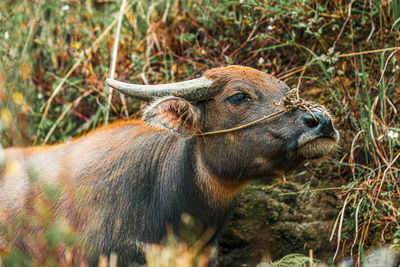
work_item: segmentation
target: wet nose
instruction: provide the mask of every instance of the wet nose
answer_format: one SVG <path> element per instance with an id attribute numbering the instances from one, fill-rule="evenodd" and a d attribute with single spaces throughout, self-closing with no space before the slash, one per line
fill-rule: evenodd
<path id="1" fill-rule="evenodd" d="M 321 132 L 323 135 L 330 136 L 334 135 L 335 132 L 333 126 L 331 118 L 328 117 L 319 112 L 313 112 L 312 116 L 308 111 L 303 117 L 303 121 L 305 125 L 306 126 L 312 130 Z"/>

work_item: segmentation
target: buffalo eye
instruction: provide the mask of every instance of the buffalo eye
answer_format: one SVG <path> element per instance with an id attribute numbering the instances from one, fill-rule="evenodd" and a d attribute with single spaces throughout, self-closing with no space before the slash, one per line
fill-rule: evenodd
<path id="1" fill-rule="evenodd" d="M 244 93 L 238 93 L 233 95 L 228 98 L 228 101 L 233 104 L 240 104 L 251 100 L 250 96 Z"/>

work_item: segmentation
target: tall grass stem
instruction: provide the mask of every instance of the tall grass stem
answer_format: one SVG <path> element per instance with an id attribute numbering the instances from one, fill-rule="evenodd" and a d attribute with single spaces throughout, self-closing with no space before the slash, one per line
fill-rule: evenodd
<path id="1" fill-rule="evenodd" d="M 110 65 L 110 73 L 109 78 L 113 79 L 115 75 L 115 71 L 117 58 L 118 50 L 118 46 L 120 34 L 122 21 L 123 16 L 125 12 L 126 0 L 122 0 L 122 1 L 118 18 L 117 28 L 116 28 L 114 41 L 112 53 L 112 61 Z M 104 90 L 108 92 L 108 96 L 106 108 L 105 112 L 104 123 L 106 126 L 108 123 L 109 117 L 109 113 L 112 97 L 112 88 L 107 85 L 106 85 Z"/>

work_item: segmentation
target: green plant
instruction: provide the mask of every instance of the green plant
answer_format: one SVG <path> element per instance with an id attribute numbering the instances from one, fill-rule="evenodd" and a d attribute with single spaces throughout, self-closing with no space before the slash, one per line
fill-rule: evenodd
<path id="1" fill-rule="evenodd" d="M 278 260 L 271 263 L 261 263 L 256 266 L 259 267 L 305 267 L 310 265 L 308 264 L 312 264 L 318 262 L 318 260 L 305 256 L 301 254 L 289 254 Z"/>

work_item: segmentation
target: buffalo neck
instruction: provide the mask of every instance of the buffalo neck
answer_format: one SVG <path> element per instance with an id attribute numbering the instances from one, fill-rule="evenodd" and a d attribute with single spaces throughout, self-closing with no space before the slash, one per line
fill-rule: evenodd
<path id="1" fill-rule="evenodd" d="M 119 155 L 113 155 L 115 161 L 98 173 L 90 174 L 97 177 L 96 189 L 97 193 L 96 203 L 102 203 L 105 215 L 100 229 L 105 229 L 104 240 L 98 240 L 103 246 L 102 251 L 131 249 L 142 245 L 160 242 L 166 236 L 167 228 L 171 226 L 175 233 L 180 235 L 185 231 L 186 227 L 183 221 L 190 216 L 193 223 L 188 227 L 195 227 L 201 236 L 204 231 L 209 230 L 214 232 L 211 242 L 215 239 L 226 221 L 232 205 L 215 206 L 214 196 L 208 194 L 213 192 L 204 187 L 205 179 L 210 185 L 210 176 L 205 177 L 198 169 L 198 153 L 194 139 L 176 136 L 165 131 L 135 135 L 135 142 L 122 142 L 124 147 L 119 150 Z M 107 155 L 108 160 L 111 155 Z"/>

